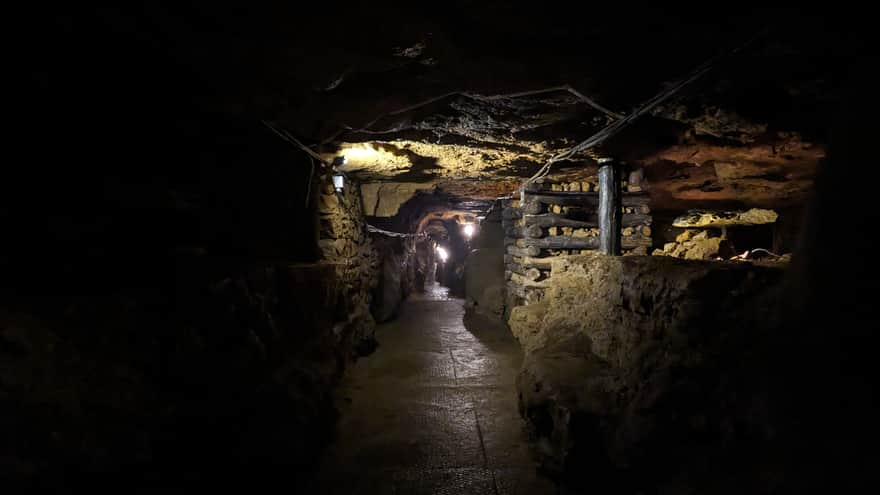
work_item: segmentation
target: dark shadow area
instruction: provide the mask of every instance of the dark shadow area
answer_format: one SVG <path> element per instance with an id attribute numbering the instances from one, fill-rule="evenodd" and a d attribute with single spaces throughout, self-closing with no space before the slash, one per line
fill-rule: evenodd
<path id="1" fill-rule="evenodd" d="M 687 6 L 584 5 L 590 16 L 563 2 L 278 2 L 257 9 L 205 1 L 100 7 L 35 5 L 27 18 L 9 17 L 28 34 L 11 46 L 24 64 L 9 71 L 25 88 L 8 94 L 25 111 L 15 116 L 0 187 L 0 486 L 3 493 L 80 493 L 100 488 L 126 493 L 284 490 L 304 493 L 351 492 L 340 472 L 350 468 L 379 490 L 389 478 L 398 492 L 531 493 L 535 465 L 525 454 L 517 402 L 544 441 L 535 447 L 553 473 L 584 493 L 864 493 L 878 484 L 876 361 L 878 341 L 877 183 L 878 62 L 868 40 L 874 19 L 857 9 L 727 8 L 723 14 Z M 706 59 L 766 29 L 755 44 L 677 95 L 599 154 L 619 152 L 632 172 L 643 165 L 646 180 L 630 192 L 650 198 L 655 222 L 637 234 L 658 248 L 679 232 L 669 226 L 683 208 L 746 208 L 766 201 L 781 214 L 775 227 L 730 232 L 738 250 L 756 245 L 795 253 L 789 268 L 649 261 L 647 255 L 613 258 L 635 271 L 592 263 L 567 266 L 570 284 L 552 300 L 539 298 L 551 283 L 548 257 L 588 256 L 540 239 L 577 236 L 510 216 L 503 229 L 498 208 L 481 223 L 481 236 L 468 240 L 461 227 L 486 213 L 495 196 L 507 195 L 551 156 L 597 129 L 596 110 L 581 104 L 552 124 L 525 131 L 497 120 L 523 105 L 514 98 L 493 99 L 494 114 L 460 102 L 399 111 L 455 91 L 495 95 L 568 84 L 616 111 L 628 112 Z M 437 145 L 474 146 L 467 158 L 504 148 L 517 158 L 444 177 L 437 161 L 389 143 L 415 166 L 383 181 L 419 180 L 419 192 L 398 204 L 407 187 L 383 197 L 400 210 L 394 217 L 365 216 L 358 176 L 334 187 L 333 151 L 346 139 L 394 139 L 389 135 L 349 132 L 365 124 L 412 124 L 431 119 L 438 106 L 448 126 L 405 135 Z M 311 484 L 324 452 L 338 430 L 364 449 L 333 452 L 347 464 L 323 464 L 321 490 Z M 557 343 L 503 327 L 516 306 L 522 321 L 545 323 L 564 337 Z M 579 156 L 553 170 L 580 189 L 594 171 L 594 158 Z M 364 388 L 344 388 L 352 408 L 341 407 L 335 392 L 348 375 Z M 520 346 L 542 359 L 540 376 L 523 367 Z M 528 123 L 556 110 L 556 102 L 540 96 Z M 279 138 L 263 122 L 291 132 L 303 145 Z M 529 283 L 522 296 L 508 297 L 513 279 Z M 592 318 L 603 320 L 592 336 L 578 335 Z M 556 303 L 554 318 L 527 320 Z M 806 195 L 816 165 L 821 170 L 807 206 Z M 427 294 L 436 278 L 449 293 Z M 389 337 L 376 349 L 376 325 Z M 711 275 L 681 276 L 709 265 Z M 437 245 L 447 250 L 449 260 L 437 262 Z"/>

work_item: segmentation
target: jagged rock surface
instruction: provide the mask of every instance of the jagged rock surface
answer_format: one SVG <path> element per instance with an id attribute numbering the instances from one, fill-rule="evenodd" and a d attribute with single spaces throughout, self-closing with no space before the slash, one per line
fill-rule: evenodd
<path id="1" fill-rule="evenodd" d="M 589 469 L 591 487 L 610 485 L 624 492 L 630 488 L 690 486 L 712 483 L 701 459 L 705 455 L 734 456 L 739 444 L 726 436 L 732 423 L 740 424 L 761 441 L 767 441 L 768 418 L 748 415 L 748 407 L 761 407 L 764 396 L 751 396 L 755 402 L 730 408 L 723 407 L 753 378 L 740 371 L 738 358 L 770 318 L 775 293 L 773 288 L 783 272 L 744 265 L 685 261 L 652 257 L 612 257 L 592 255 L 563 258 L 554 261 L 547 296 L 542 302 L 514 309 L 509 326 L 527 353 L 518 383 L 521 411 L 532 427 L 542 448 L 545 466 L 584 482 L 583 469 Z M 669 438 L 702 438 L 699 442 L 678 445 Z M 692 479 L 677 478 L 686 471 Z"/>

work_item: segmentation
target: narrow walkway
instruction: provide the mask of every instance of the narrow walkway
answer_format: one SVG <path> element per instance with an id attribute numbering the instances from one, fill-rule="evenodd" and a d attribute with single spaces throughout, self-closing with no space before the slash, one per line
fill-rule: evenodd
<path id="1" fill-rule="evenodd" d="M 331 448 L 318 476 L 321 493 L 372 494 L 553 494 L 554 485 L 536 476 L 517 409 L 515 379 L 521 360 L 521 351 L 508 330 L 501 325 L 478 317 L 468 317 L 466 326 L 462 300 L 448 297 L 445 287 L 433 286 L 427 294 L 411 297 L 403 306 L 397 319 L 377 328 L 378 349 L 374 354 L 357 362 L 340 388 L 341 415 L 336 443 Z"/>

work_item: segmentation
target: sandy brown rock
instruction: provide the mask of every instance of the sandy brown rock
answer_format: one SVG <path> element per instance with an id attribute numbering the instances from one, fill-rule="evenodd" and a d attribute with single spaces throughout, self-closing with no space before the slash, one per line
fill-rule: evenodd
<path id="1" fill-rule="evenodd" d="M 692 380 L 710 379 L 708 387 L 715 387 L 713 362 L 706 350 L 722 344 L 718 337 L 728 331 L 743 334 L 765 318 L 770 306 L 763 302 L 764 291 L 780 278 L 780 272 L 743 264 L 698 262 L 648 257 L 612 257 L 596 254 L 570 257 L 555 259 L 544 302 L 514 309 L 509 324 L 526 353 L 518 384 L 523 413 L 544 443 L 542 457 L 545 467 L 563 472 L 577 472 L 585 465 L 605 465 L 604 474 L 639 465 L 642 449 L 678 450 L 662 440 L 665 428 L 708 428 L 692 418 L 712 402 L 701 392 L 678 398 L 679 415 L 667 415 L 663 406 L 666 397 L 678 393 L 676 387 L 694 387 Z M 661 454 L 652 463 L 665 463 Z M 725 301 L 720 307 L 706 302 Z"/>
<path id="2" fill-rule="evenodd" d="M 778 215 L 775 211 L 766 209 L 753 208 L 746 211 L 724 211 L 692 210 L 685 214 L 676 218 L 673 222 L 673 226 L 686 228 L 743 226 L 773 223 L 778 219 Z"/>

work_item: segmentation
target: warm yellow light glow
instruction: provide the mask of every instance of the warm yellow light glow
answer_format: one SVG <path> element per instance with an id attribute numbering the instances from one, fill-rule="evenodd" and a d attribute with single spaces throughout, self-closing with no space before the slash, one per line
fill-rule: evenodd
<path id="1" fill-rule="evenodd" d="M 367 144 L 368 145 L 354 146 L 343 150 L 339 152 L 349 160 L 366 160 L 375 158 L 379 153 L 379 151 L 373 148 Z"/>
<path id="2" fill-rule="evenodd" d="M 463 228 L 463 234 L 468 238 L 472 237 L 475 231 L 474 225 L 472 224 L 465 224 Z"/>
<path id="3" fill-rule="evenodd" d="M 441 261 L 442 262 L 446 262 L 449 256 L 449 255 L 446 249 L 440 246 L 437 246 L 436 249 L 437 254 Z"/>

